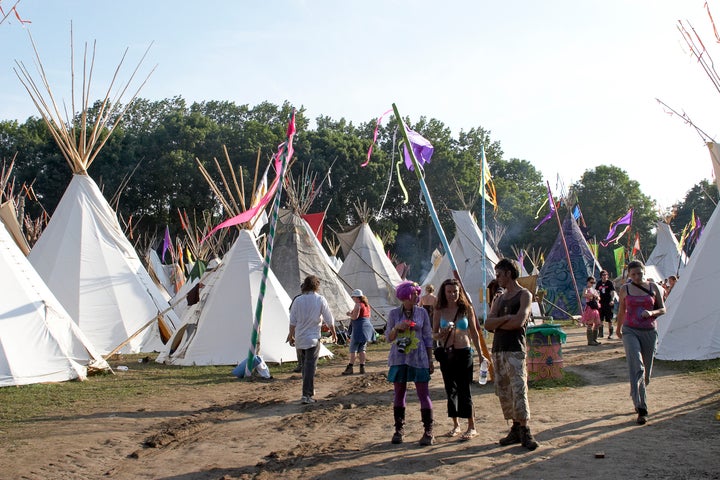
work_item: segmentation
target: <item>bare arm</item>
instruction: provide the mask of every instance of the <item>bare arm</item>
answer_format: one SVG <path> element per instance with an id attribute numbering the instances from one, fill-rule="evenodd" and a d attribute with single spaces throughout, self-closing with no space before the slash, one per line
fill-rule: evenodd
<path id="1" fill-rule="evenodd" d="M 618 338 L 622 338 L 622 327 L 624 323 L 625 317 L 625 305 L 626 289 L 621 288 L 619 294 L 619 302 L 617 318 L 616 322 L 617 334 Z"/>

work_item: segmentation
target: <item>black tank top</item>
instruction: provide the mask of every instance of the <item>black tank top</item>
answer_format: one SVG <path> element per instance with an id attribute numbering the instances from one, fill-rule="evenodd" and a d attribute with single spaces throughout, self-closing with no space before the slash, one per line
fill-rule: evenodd
<path id="1" fill-rule="evenodd" d="M 495 329 L 492 348 L 494 352 L 526 352 L 525 329 L 524 323 L 522 328 L 511 330 Z M 511 297 L 502 296 L 495 300 L 499 305 L 498 316 L 517 314 L 521 305 L 520 301 L 522 292 L 526 289 L 522 289 Z"/>

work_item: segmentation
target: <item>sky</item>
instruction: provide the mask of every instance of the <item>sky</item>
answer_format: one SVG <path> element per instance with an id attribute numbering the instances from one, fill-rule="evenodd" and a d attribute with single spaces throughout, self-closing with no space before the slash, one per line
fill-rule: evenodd
<path id="1" fill-rule="evenodd" d="M 720 94 L 689 52 L 677 27 L 679 20 L 690 22 L 720 63 L 720 46 L 715 42 L 703 0 L 461 0 L 444 2 L 420 0 L 217 0 L 208 2 L 35 0 L 0 0 L 0 7 L 8 11 L 14 4 L 22 19 L 33 22 L 23 25 L 10 15 L 0 27 L 0 120 L 23 120 L 39 114 L 15 74 L 16 60 L 35 72 L 30 31 L 55 96 L 70 101 L 70 26 L 72 21 L 77 77 L 82 73 L 82 48 L 97 42 L 93 96 L 101 98 L 126 48 L 129 54 L 119 80 L 124 81 L 150 45 L 139 79 L 156 67 L 139 96 L 153 100 L 181 96 L 189 102 L 219 100 L 252 105 L 265 101 L 305 108 L 311 120 L 321 115 L 360 123 L 374 120 L 395 102 L 401 114 L 416 122 L 421 116 L 439 119 L 456 135 L 479 126 L 489 131 L 491 140 L 500 142 L 505 157 L 530 161 L 556 190 L 579 180 L 584 172 L 609 163 L 623 169 L 663 210 L 684 199 L 688 190 L 701 180 L 713 178 L 710 157 L 703 140 L 694 129 L 660 105 L 655 98 L 688 115 L 709 136 L 720 140 L 717 118 Z M 720 0 L 708 0 L 709 6 L 720 22 Z"/>

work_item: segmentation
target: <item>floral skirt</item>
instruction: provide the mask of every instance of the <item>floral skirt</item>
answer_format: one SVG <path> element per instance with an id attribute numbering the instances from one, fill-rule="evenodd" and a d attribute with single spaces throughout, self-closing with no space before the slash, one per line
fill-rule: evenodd
<path id="1" fill-rule="evenodd" d="M 398 382 L 403 383 L 411 382 L 420 383 L 426 383 L 430 381 L 430 374 L 428 368 L 418 368 L 405 365 L 398 365 L 390 367 L 387 377 L 388 381 L 394 383 Z"/>
<path id="2" fill-rule="evenodd" d="M 582 322 L 589 326 L 599 326 L 601 322 L 600 323 L 600 319 L 599 310 L 593 309 L 586 306 L 582 314 Z"/>

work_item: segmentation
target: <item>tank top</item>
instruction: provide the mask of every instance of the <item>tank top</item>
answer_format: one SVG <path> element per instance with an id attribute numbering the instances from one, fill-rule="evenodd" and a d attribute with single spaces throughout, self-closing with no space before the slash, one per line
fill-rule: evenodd
<path id="1" fill-rule="evenodd" d="M 363 303 L 358 304 L 360 305 L 358 319 L 363 318 L 369 318 L 370 316 L 370 307 Z"/>
<path id="2" fill-rule="evenodd" d="M 492 348 L 493 352 L 526 352 L 525 325 L 521 328 L 512 330 L 495 329 Z M 513 315 L 519 312 L 521 293 L 526 289 L 522 289 L 514 295 L 508 298 L 503 294 L 494 301 L 499 303 L 498 316 L 509 315 Z"/>
<path id="3" fill-rule="evenodd" d="M 657 321 L 655 317 L 643 318 L 641 315 L 644 310 L 652 310 L 655 304 L 655 297 L 649 294 L 637 295 L 631 295 L 629 292 L 629 285 L 625 285 L 626 290 L 625 303 L 625 320 L 624 325 L 633 328 L 650 330 L 657 328 Z"/>

